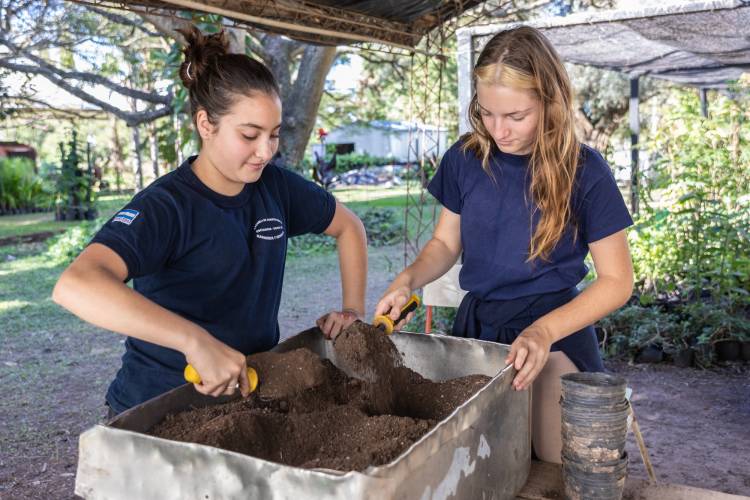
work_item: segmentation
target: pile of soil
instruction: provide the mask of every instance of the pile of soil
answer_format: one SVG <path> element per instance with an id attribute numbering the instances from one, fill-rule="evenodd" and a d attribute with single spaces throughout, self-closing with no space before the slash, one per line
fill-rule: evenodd
<path id="1" fill-rule="evenodd" d="M 180 441 L 209 445 L 296 467 L 333 469 L 343 471 L 360 470 L 390 462 L 487 383 L 490 378 L 482 375 L 473 375 L 443 382 L 434 382 L 401 365 L 399 354 L 390 339 L 368 325 L 358 322 L 342 333 L 344 341 L 334 346 L 340 359 L 351 346 L 346 368 L 355 370 L 363 365 L 372 368 L 372 360 L 359 357 L 354 352 L 362 352 L 363 346 L 386 339 L 390 355 L 377 358 L 376 374 L 371 381 L 349 377 L 329 361 L 304 348 L 284 353 L 260 353 L 248 357 L 248 364 L 258 371 L 260 382 L 257 390 L 246 399 L 169 415 L 149 433 L 155 436 Z"/>

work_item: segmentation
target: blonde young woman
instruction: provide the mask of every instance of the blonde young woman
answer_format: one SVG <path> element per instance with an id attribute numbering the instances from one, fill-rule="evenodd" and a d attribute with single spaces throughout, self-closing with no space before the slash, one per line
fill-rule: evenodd
<path id="1" fill-rule="evenodd" d="M 442 276 L 463 255 L 460 285 L 468 292 L 458 311 L 452 335 L 512 344 L 507 362 L 519 370 L 512 383 L 517 391 L 532 387 L 532 431 L 534 451 L 540 460 L 559 463 L 561 450 L 560 421 L 560 376 L 568 372 L 604 370 L 592 324 L 626 302 L 632 293 L 632 264 L 624 230 L 633 223 L 610 169 L 599 153 L 575 140 L 570 80 L 553 47 L 539 31 L 526 26 L 498 33 L 486 44 L 474 68 L 475 91 L 468 115 L 473 129 L 447 151 L 428 189 L 443 206 L 434 234 L 413 263 L 396 277 L 376 307 L 376 314 L 389 313 L 394 319 L 412 291 Z M 579 293 L 576 287 L 588 271 L 583 260 L 590 251 L 596 271 L 596 280 Z"/>

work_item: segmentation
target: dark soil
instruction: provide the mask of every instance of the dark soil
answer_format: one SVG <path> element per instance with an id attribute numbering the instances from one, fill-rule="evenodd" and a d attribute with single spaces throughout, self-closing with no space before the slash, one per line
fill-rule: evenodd
<path id="1" fill-rule="evenodd" d="M 39 242 L 45 241 L 50 238 L 64 231 L 64 229 L 54 231 L 46 231 L 24 235 L 12 236 L 0 238 L 0 247 L 4 246 L 15 245 Z"/>
<path id="2" fill-rule="evenodd" d="M 408 383 L 410 371 L 402 370 L 403 361 L 400 354 L 391 339 L 379 329 L 360 321 L 356 321 L 348 328 L 344 330 L 334 339 L 333 344 L 339 363 L 347 374 L 370 383 L 364 387 L 370 392 L 366 395 L 372 406 L 371 411 L 375 413 L 388 413 L 396 398 L 396 389 Z"/>
<path id="3" fill-rule="evenodd" d="M 164 438 L 213 446 L 292 466 L 341 470 L 361 470 L 390 462 L 488 382 L 490 377 L 474 375 L 439 383 L 433 382 L 405 367 L 383 362 L 375 382 L 351 378 L 328 361 L 304 348 L 284 353 L 262 353 L 248 357 L 248 364 L 257 370 L 260 382 L 257 390 L 246 399 L 170 415 L 152 430 L 151 434 Z M 346 339 L 359 337 L 371 327 L 358 323 L 348 330 Z M 398 354 L 391 341 L 380 332 L 394 351 Z"/>

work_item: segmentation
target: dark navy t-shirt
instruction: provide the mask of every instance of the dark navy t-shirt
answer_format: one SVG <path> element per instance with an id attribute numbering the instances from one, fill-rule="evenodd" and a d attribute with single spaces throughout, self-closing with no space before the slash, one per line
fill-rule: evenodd
<path id="1" fill-rule="evenodd" d="M 335 199 L 323 189 L 290 171 L 272 164 L 267 166 L 257 182 L 249 184 L 237 196 L 224 196 L 213 191 L 203 184 L 191 170 L 192 157 L 174 171 L 161 177 L 137 195 L 101 229 L 91 242 L 105 244 L 123 258 L 135 290 L 161 306 L 201 326 L 222 342 L 247 355 L 272 348 L 279 341 L 278 316 L 288 237 L 309 233 L 321 233 L 329 226 L 335 211 Z M 115 411 L 120 412 L 184 383 L 182 373 L 187 361 L 181 352 L 128 337 L 122 366 L 107 392 L 107 401 Z"/>
<path id="2" fill-rule="evenodd" d="M 530 241 L 533 233 L 531 198 L 529 194 L 530 178 L 528 166 L 529 156 L 506 154 L 496 149 L 489 159 L 496 183 L 482 168 L 481 161 L 470 151 L 461 151 L 462 141 L 458 141 L 445 154 L 428 190 L 444 207 L 460 216 L 461 241 L 463 246 L 463 264 L 459 278 L 461 288 L 469 291 L 482 300 L 505 300 L 567 289 L 577 285 L 589 271 L 583 262 L 589 250 L 587 245 L 628 227 L 633 223 L 609 166 L 599 153 L 587 146 L 581 146 L 580 162 L 571 199 L 572 215 L 578 229 L 576 237 L 572 228 L 568 228 L 546 261 L 527 262 Z M 536 224 L 539 217 L 538 211 L 533 217 Z"/>

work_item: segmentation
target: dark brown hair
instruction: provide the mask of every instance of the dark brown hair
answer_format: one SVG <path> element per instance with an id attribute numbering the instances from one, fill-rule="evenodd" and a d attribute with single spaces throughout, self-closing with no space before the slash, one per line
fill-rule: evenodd
<path id="1" fill-rule="evenodd" d="M 187 44 L 183 51 L 185 58 L 179 69 L 179 74 L 184 86 L 188 89 L 192 117 L 194 122 L 196 114 L 201 108 L 207 112 L 209 122 L 215 125 L 220 117 L 226 114 L 238 96 L 249 96 L 259 92 L 271 95 L 280 96 L 278 85 L 272 73 L 263 63 L 244 54 L 232 54 L 228 52 L 229 43 L 223 30 L 216 34 L 204 35 L 196 26 L 178 30 L 185 38 Z"/>

